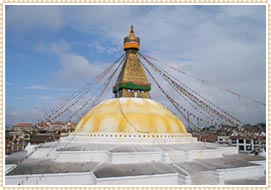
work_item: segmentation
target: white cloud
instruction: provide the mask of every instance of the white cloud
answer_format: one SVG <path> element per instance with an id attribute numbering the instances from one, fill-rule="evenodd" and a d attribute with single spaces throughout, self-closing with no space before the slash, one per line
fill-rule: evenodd
<path id="1" fill-rule="evenodd" d="M 63 23 L 63 18 L 61 12 L 61 7 L 59 6 L 46 6 L 28 5 L 21 6 L 17 5 L 9 5 L 7 6 L 6 7 L 6 23 L 8 30 L 8 32 L 17 33 L 15 34 L 23 37 L 23 36 L 30 31 L 37 30 L 44 32 L 44 33 L 53 32 L 53 33 L 60 29 Z"/>
<path id="2" fill-rule="evenodd" d="M 77 89 L 71 88 L 56 88 L 50 87 L 46 85 L 37 84 L 35 85 L 31 85 L 22 87 L 25 89 L 32 90 L 43 90 L 58 91 L 73 91 Z"/>
<path id="3" fill-rule="evenodd" d="M 17 116 L 18 114 L 18 112 L 14 111 L 12 111 L 8 113 L 10 116 Z"/>
<path id="4" fill-rule="evenodd" d="M 99 54 L 112 54 L 120 51 L 119 50 L 117 47 L 108 47 L 108 46 L 103 44 L 99 42 L 95 42 L 93 43 L 88 43 L 87 46 L 93 50 L 93 48 L 95 52 Z"/>
<path id="5" fill-rule="evenodd" d="M 83 80 L 90 80 L 94 78 L 100 70 L 100 67 L 96 65 L 89 63 L 87 59 L 85 57 L 73 54 L 61 54 L 60 57 L 60 61 L 61 67 L 53 76 L 53 80 L 58 83 L 68 83 L 66 82 L 73 83 L 77 83 Z"/>
<path id="6" fill-rule="evenodd" d="M 36 108 L 31 108 L 30 110 L 28 109 L 20 110 L 17 108 L 8 106 L 6 109 L 5 118 L 6 116 L 6 121 L 5 125 L 8 126 L 10 126 L 18 123 L 25 122 L 37 122 L 39 118 L 40 120 L 42 117 L 42 112 L 40 109 Z"/>
<path id="7" fill-rule="evenodd" d="M 54 98 L 50 96 L 49 96 L 38 96 L 39 99 L 44 100 L 50 100 Z"/>
<path id="8" fill-rule="evenodd" d="M 51 43 L 41 42 L 36 46 L 36 50 L 41 52 L 48 53 L 53 53 L 58 57 L 60 66 L 57 70 L 52 73 L 52 77 L 51 82 L 54 86 L 62 86 L 61 90 L 66 88 L 71 89 L 68 87 L 74 86 L 74 84 L 81 84 L 79 82 L 92 80 L 101 70 L 107 63 L 99 64 L 101 63 L 91 64 L 84 56 L 76 54 L 72 52 L 72 45 L 79 45 L 86 44 L 82 42 L 74 44 L 73 42 L 71 46 L 71 44 L 62 39 L 58 42 Z M 112 47 L 108 49 L 104 48 L 99 42 L 92 44 L 88 43 L 87 46 L 96 49 L 96 52 L 100 54 L 105 53 L 112 53 L 117 50 Z"/>
<path id="9" fill-rule="evenodd" d="M 44 85 L 31 85 L 29 86 L 24 86 L 23 88 L 31 90 L 52 90 L 52 88 Z"/>
<path id="10" fill-rule="evenodd" d="M 50 44 L 49 49 L 52 52 L 58 54 L 62 54 L 70 51 L 71 49 L 70 43 L 69 45 L 66 41 L 62 40 L 58 43 L 54 43 Z"/>
<path id="11" fill-rule="evenodd" d="M 71 49 L 71 45 L 64 40 L 63 39 L 58 42 L 54 42 L 49 44 L 43 41 L 38 43 L 36 47 L 36 50 L 40 52 L 51 53 L 57 54 L 57 55 L 69 52 Z"/>
<path id="12" fill-rule="evenodd" d="M 25 97 L 14 97 L 15 100 L 25 101 L 30 99 L 26 97 Z"/>

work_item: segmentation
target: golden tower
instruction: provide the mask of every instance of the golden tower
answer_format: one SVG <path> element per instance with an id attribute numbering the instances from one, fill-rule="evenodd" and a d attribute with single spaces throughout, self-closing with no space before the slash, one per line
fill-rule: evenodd
<path id="1" fill-rule="evenodd" d="M 133 26 L 132 24 L 130 28 L 129 34 L 128 36 L 124 38 L 124 49 L 126 52 L 126 57 L 123 64 L 121 71 L 117 79 L 117 81 L 114 87 L 113 88 L 113 94 L 114 92 L 116 98 L 123 97 L 149 98 L 149 91 L 151 90 L 151 86 L 144 71 L 139 59 L 137 55 L 137 52 L 140 48 L 140 38 L 135 35 Z"/>

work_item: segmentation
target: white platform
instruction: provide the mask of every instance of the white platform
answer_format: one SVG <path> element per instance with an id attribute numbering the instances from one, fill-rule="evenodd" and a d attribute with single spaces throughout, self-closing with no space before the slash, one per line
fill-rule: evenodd
<path id="1" fill-rule="evenodd" d="M 107 185 L 194 185 L 222 185 L 227 181 L 238 178 L 232 176 L 237 176 L 240 180 L 256 177 L 261 177 L 265 176 L 265 158 L 238 154 L 237 148 L 213 143 L 195 142 L 194 139 L 188 136 L 185 142 L 174 143 L 168 140 L 167 143 L 154 143 L 151 134 L 143 142 L 139 143 L 142 137 L 119 137 L 113 138 L 109 136 L 104 139 L 102 137 L 84 136 L 68 137 L 62 138 L 57 142 L 46 143 L 38 147 L 34 146 L 28 146 L 27 157 L 24 161 L 20 162 L 21 158 L 13 159 L 11 163 L 7 157 L 5 184 L 9 185 Z M 13 169 L 9 166 L 18 166 Z M 178 139 L 178 136 L 172 138 Z M 130 140 L 134 138 L 135 142 Z"/>

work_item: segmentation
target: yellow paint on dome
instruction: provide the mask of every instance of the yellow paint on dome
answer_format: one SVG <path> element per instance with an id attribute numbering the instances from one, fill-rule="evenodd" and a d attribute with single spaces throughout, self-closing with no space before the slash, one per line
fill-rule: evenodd
<path id="1" fill-rule="evenodd" d="M 100 125 L 99 132 L 108 132 L 108 130 L 114 132 L 118 132 L 119 125 L 119 121 L 116 117 L 108 116 L 106 117 L 101 121 Z"/>
<path id="2" fill-rule="evenodd" d="M 84 132 L 87 132 L 92 130 L 92 126 L 94 126 L 93 123 L 94 118 L 93 117 L 91 118 L 85 122 L 85 127 L 83 128 Z"/>
<path id="3" fill-rule="evenodd" d="M 155 122 L 156 122 L 155 125 L 156 123 L 157 132 L 160 133 L 166 133 L 167 131 L 166 123 L 165 123 L 163 119 L 157 118 Z"/>
<path id="4" fill-rule="evenodd" d="M 174 115 L 167 109 L 164 106 L 153 100 L 148 99 L 136 98 L 118 98 L 114 99 L 107 100 L 98 105 L 87 113 L 79 122 L 76 128 L 75 132 L 85 132 L 89 133 L 96 132 L 121 133 L 187 133 L 185 128 L 182 122 Z"/>
<path id="5" fill-rule="evenodd" d="M 176 133 L 178 130 L 178 125 L 177 124 L 178 120 L 177 122 L 173 120 L 173 122 L 172 120 L 170 126 L 171 124 L 171 131 L 172 133 Z"/>
<path id="6" fill-rule="evenodd" d="M 120 98 L 118 99 L 121 103 L 125 103 L 128 102 L 128 99 L 126 98 Z M 112 101 L 116 99 L 111 99 Z"/>
<path id="7" fill-rule="evenodd" d="M 144 100 L 141 98 L 133 98 L 133 100 L 135 103 L 144 105 Z"/>

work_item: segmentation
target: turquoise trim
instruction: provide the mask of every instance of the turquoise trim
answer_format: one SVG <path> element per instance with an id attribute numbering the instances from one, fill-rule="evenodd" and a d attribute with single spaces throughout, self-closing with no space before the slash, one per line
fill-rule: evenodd
<path id="1" fill-rule="evenodd" d="M 143 85 L 135 84 L 132 82 L 128 82 L 126 83 L 117 85 L 113 87 L 113 93 L 115 93 L 121 89 L 129 89 L 136 90 L 149 91 L 151 90 L 151 86 L 149 85 Z"/>

